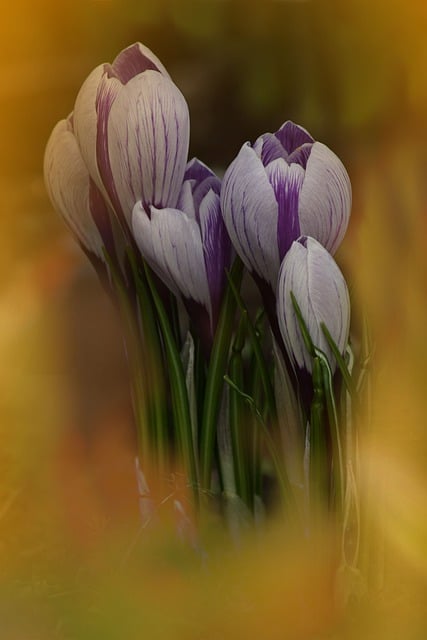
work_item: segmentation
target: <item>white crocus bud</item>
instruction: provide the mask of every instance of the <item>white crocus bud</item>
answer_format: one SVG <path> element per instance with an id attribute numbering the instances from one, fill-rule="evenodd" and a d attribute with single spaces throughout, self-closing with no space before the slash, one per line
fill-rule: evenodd
<path id="1" fill-rule="evenodd" d="M 336 361 L 322 329 L 322 323 L 326 326 L 340 353 L 344 354 L 348 341 L 350 317 L 350 306 L 348 290 L 343 276 L 334 260 L 326 249 L 317 241 L 311 237 L 301 236 L 298 240 L 293 242 L 280 267 L 277 291 L 277 307 L 278 321 L 282 337 L 290 359 L 297 369 L 304 369 L 311 373 L 312 369 L 312 358 L 305 345 L 291 295 L 293 293 L 311 337 L 313 344 L 325 353 L 329 361 L 332 373 L 336 370 Z"/>

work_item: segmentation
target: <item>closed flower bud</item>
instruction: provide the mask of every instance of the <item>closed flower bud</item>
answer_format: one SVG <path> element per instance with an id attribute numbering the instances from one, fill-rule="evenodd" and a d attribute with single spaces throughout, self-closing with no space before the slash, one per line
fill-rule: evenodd
<path id="1" fill-rule="evenodd" d="M 102 64 L 92 71 L 80 89 L 73 112 L 68 119 L 58 124 L 52 135 L 46 151 L 45 172 L 49 193 L 56 207 L 60 209 L 74 232 L 84 245 L 91 244 L 90 250 L 100 252 L 99 238 L 95 239 L 87 211 L 101 206 L 112 211 L 129 240 L 132 209 L 139 200 L 147 210 L 151 207 L 176 207 L 186 167 L 189 139 L 189 115 L 185 99 L 171 80 L 166 70 L 156 56 L 142 44 L 136 43 L 119 53 L 112 64 Z M 77 199 L 80 213 L 75 212 Z"/>
<path id="2" fill-rule="evenodd" d="M 111 230 L 107 204 L 91 178 L 81 155 L 73 130 L 72 118 L 58 122 L 50 137 L 46 148 L 44 160 L 44 173 L 46 185 L 50 198 L 54 206 L 62 216 L 73 234 L 84 250 L 91 255 L 103 260 L 103 246 L 108 245 Z"/>
<path id="3" fill-rule="evenodd" d="M 132 211 L 136 202 L 141 201 L 146 208 L 153 206 L 159 208 L 176 206 L 186 166 L 189 141 L 189 116 L 186 101 L 157 57 L 139 42 L 120 52 L 112 64 L 101 64 L 91 73 L 82 86 L 76 100 L 73 117 L 76 136 L 82 156 L 91 176 L 103 194 L 107 197 L 124 228 L 130 228 Z"/>
<path id="4" fill-rule="evenodd" d="M 136 204 L 133 211 L 132 224 L 135 240 L 143 256 L 158 275 L 173 292 L 181 296 L 191 316 L 208 343 L 212 339 L 217 321 L 225 280 L 225 271 L 231 264 L 231 244 L 227 234 L 220 210 L 220 181 L 211 170 L 197 159 L 193 159 L 188 163 L 176 208 L 159 208 L 151 206 L 148 212 L 141 201 Z M 200 321 L 206 326 L 200 328 Z"/>
<path id="5" fill-rule="evenodd" d="M 304 369 L 311 373 L 312 369 L 312 358 L 305 345 L 291 296 L 291 291 L 296 300 L 314 345 L 326 353 L 333 374 L 336 368 L 336 362 L 322 329 L 322 323 L 326 326 L 340 353 L 344 354 L 348 341 L 350 317 L 350 304 L 347 286 L 343 276 L 334 260 L 325 248 L 313 238 L 302 236 L 292 244 L 284 259 L 280 268 L 277 291 L 277 312 L 280 331 L 290 360 L 299 369 Z"/>
<path id="6" fill-rule="evenodd" d="M 288 121 L 274 134 L 267 133 L 258 138 L 254 145 L 244 144 L 224 176 L 221 193 L 221 205 L 226 226 L 235 249 L 249 270 L 258 278 L 266 283 L 275 291 L 280 264 L 293 242 L 301 235 L 313 236 L 332 254 L 336 251 L 345 233 L 348 223 L 351 205 L 351 186 L 347 172 L 338 157 L 326 145 L 315 141 L 306 130 Z"/>

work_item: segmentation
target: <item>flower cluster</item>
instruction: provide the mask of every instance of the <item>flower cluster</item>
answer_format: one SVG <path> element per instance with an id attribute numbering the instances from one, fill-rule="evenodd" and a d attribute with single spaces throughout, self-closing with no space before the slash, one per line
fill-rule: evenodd
<path id="1" fill-rule="evenodd" d="M 120 53 L 111 64 L 100 64 L 83 83 L 70 116 L 56 125 L 47 144 L 44 168 L 48 195 L 97 269 L 101 263 L 112 289 L 134 314 L 132 335 L 143 349 L 154 351 L 156 359 L 167 362 L 143 371 L 143 402 L 148 406 L 158 390 L 153 390 L 152 371 L 157 370 L 156 385 L 163 389 L 162 406 L 148 412 L 146 419 L 161 426 L 156 432 L 150 425 L 143 444 L 164 453 L 170 433 L 168 425 L 171 415 L 177 431 L 176 444 L 193 485 L 215 488 L 214 458 L 215 440 L 219 457 L 218 473 L 223 489 L 237 495 L 253 510 L 254 496 L 262 490 L 254 481 L 260 470 L 250 468 L 249 460 L 261 455 L 259 449 L 244 459 L 243 432 L 235 420 L 248 397 L 257 415 L 263 415 L 268 429 L 274 429 L 279 404 L 277 388 L 271 400 L 272 381 L 269 376 L 268 336 L 252 321 L 238 290 L 242 265 L 252 275 L 261 292 L 274 341 L 274 350 L 286 372 L 287 397 L 298 403 L 301 384 L 311 377 L 308 406 L 301 403 L 299 439 L 304 443 L 317 425 L 310 403 L 319 390 L 318 367 L 326 368 L 330 381 L 342 367 L 349 340 L 350 308 L 346 283 L 333 257 L 346 232 L 351 209 L 351 187 L 347 172 L 337 156 L 302 127 L 287 120 L 278 131 L 261 135 L 253 144 L 245 143 L 221 179 L 199 159 L 188 159 L 190 125 L 187 103 L 158 58 L 142 44 L 134 44 Z M 223 426 L 224 394 L 228 396 L 229 418 Z M 183 314 L 189 319 L 190 334 L 185 341 Z M 135 339 L 128 344 L 128 357 L 135 355 Z M 252 348 L 249 361 L 243 352 L 245 342 Z M 231 477 L 226 459 L 231 447 Z M 334 473 L 338 465 L 335 460 L 329 464 Z M 236 322 L 236 308 L 244 312 Z M 321 393 L 333 393 L 332 384 Z M 202 354 L 203 363 L 197 366 L 198 354 Z M 134 268 L 130 277 L 129 254 Z"/>

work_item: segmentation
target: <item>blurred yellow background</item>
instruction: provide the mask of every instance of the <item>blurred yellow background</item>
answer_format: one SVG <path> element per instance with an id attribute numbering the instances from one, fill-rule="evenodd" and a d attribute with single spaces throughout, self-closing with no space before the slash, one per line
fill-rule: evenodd
<path id="1" fill-rule="evenodd" d="M 422 639 L 427 627 L 427 422 L 426 418 L 427 236 L 427 4 L 422 0 L 115 0 L 14 0 L 3 5 L 0 26 L 0 597 L 1 638 L 171 638 L 306 638 L 313 637 Z M 50 205 L 43 185 L 42 162 L 44 147 L 53 125 L 72 110 L 75 94 L 91 69 L 137 39 L 145 43 L 160 57 L 187 98 L 192 120 L 191 152 L 221 171 L 244 143 L 292 118 L 336 151 L 348 167 L 354 191 L 353 219 L 339 258 L 349 280 L 355 307 L 369 315 L 376 343 L 372 420 L 362 424 L 362 494 L 370 529 L 369 570 L 372 586 L 345 609 L 334 593 L 329 558 L 333 553 L 333 535 L 322 531 L 316 548 L 295 540 L 278 526 L 262 544 L 253 542 L 234 555 L 220 543 L 212 546 L 209 571 L 201 574 L 194 556 L 166 533 L 148 538 L 138 553 L 131 551 L 137 525 L 136 498 L 132 472 L 132 427 L 126 368 L 117 319 L 95 276 Z"/>

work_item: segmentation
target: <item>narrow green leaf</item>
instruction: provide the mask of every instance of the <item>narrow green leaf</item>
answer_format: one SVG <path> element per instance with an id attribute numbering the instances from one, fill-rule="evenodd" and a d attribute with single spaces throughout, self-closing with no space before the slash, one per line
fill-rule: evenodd
<path id="1" fill-rule="evenodd" d="M 294 309 L 300 329 L 305 345 L 310 355 L 314 358 L 316 357 L 315 348 L 314 344 L 312 340 L 307 326 L 302 314 L 301 310 L 295 297 L 293 292 L 291 290 L 290 295 Z"/>
<path id="2" fill-rule="evenodd" d="M 281 492 L 281 496 L 285 505 L 295 507 L 294 503 L 292 491 L 286 472 L 283 467 L 280 455 L 278 454 L 276 445 L 262 416 L 262 413 L 256 405 L 254 399 L 248 394 L 242 391 L 229 376 L 225 375 L 224 379 L 229 386 L 245 400 L 256 418 L 268 450 L 276 472 L 277 478 Z"/>
<path id="3" fill-rule="evenodd" d="M 271 379 L 262 349 L 258 328 L 263 312 L 257 316 L 255 325 L 251 322 L 248 311 L 239 291 L 234 284 L 232 280 L 229 280 L 230 286 L 240 311 L 247 317 L 247 329 L 252 348 L 257 362 L 257 366 L 264 390 L 268 410 L 270 418 L 275 421 L 277 416 L 273 384 L 272 385 Z"/>
<path id="4" fill-rule="evenodd" d="M 357 395 L 355 386 L 350 373 L 344 359 L 341 354 L 338 347 L 332 337 L 325 323 L 321 322 L 320 326 L 329 346 L 331 349 L 336 360 L 338 366 L 343 378 L 345 385 L 353 400 L 355 400 Z"/>
<path id="5" fill-rule="evenodd" d="M 215 336 L 210 359 L 205 390 L 205 397 L 203 409 L 201 436 L 201 476 L 202 488 L 206 491 L 210 490 L 212 468 L 215 440 L 216 425 L 220 407 L 223 384 L 223 377 L 226 370 L 228 358 L 236 308 L 236 304 L 229 284 L 225 292 Z M 236 259 L 231 269 L 229 281 L 233 282 L 234 286 L 239 289 L 243 273 L 243 264 L 240 259 Z"/>
<path id="6" fill-rule="evenodd" d="M 154 284 L 148 268 L 145 264 L 145 273 L 152 297 L 156 308 L 164 342 L 166 355 L 168 361 L 175 425 L 177 429 L 180 447 L 180 451 L 193 492 L 194 502 L 198 505 L 198 485 L 197 468 L 194 451 L 190 409 L 184 372 L 181 359 L 165 309 Z"/>

